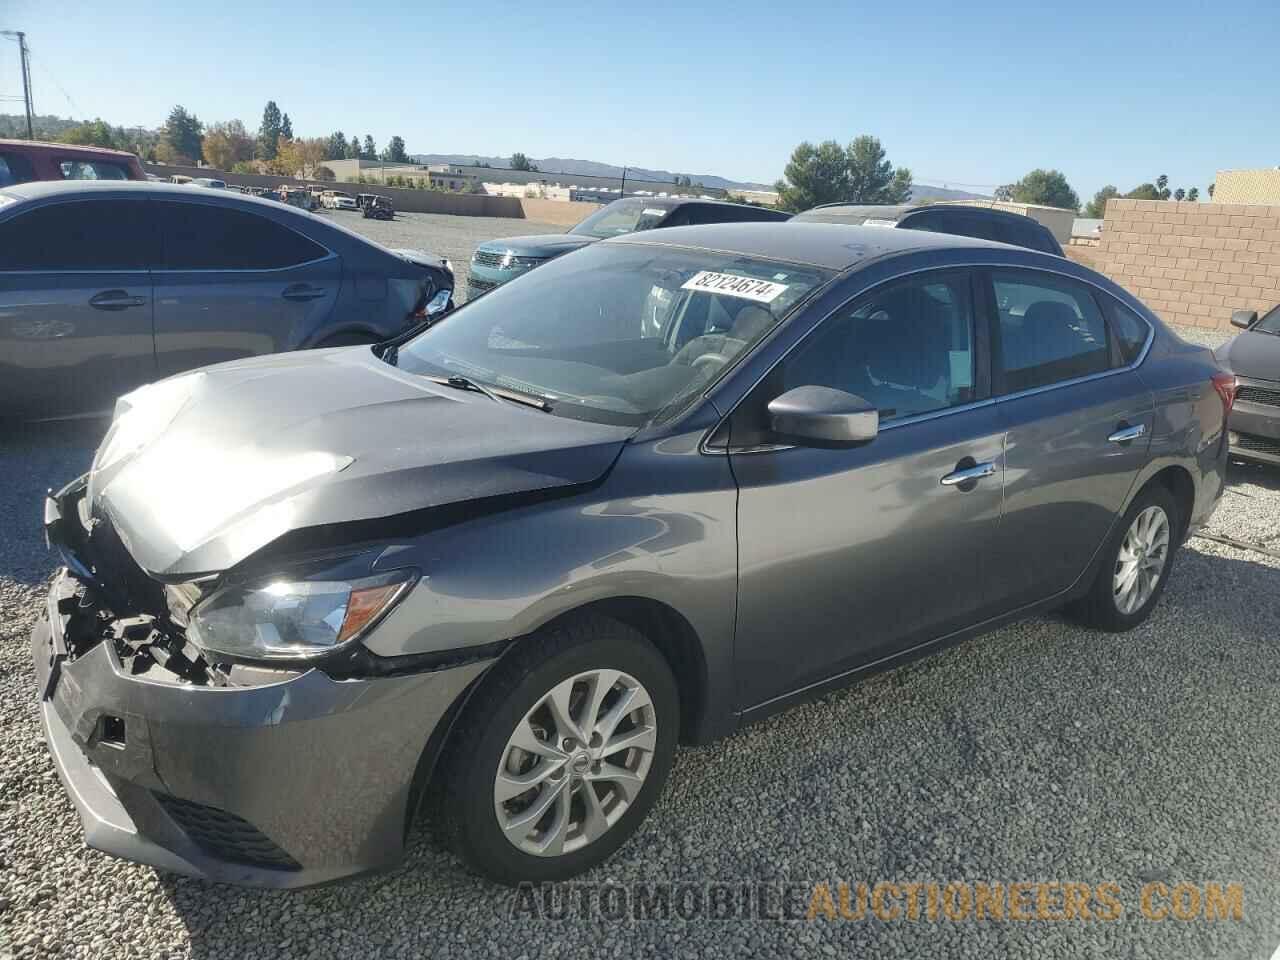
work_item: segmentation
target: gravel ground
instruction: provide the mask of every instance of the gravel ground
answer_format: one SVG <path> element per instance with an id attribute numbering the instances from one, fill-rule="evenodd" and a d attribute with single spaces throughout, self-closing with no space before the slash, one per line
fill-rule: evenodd
<path id="1" fill-rule="evenodd" d="M 363 218 L 360 214 L 342 211 L 318 211 L 326 216 L 387 247 L 420 249 L 446 257 L 452 262 L 455 273 L 455 302 L 465 302 L 470 259 L 479 244 L 492 239 L 515 236 L 567 232 L 564 226 L 508 218 L 468 217 L 435 214 L 397 213 L 395 221 L 381 221 Z"/>
<path id="2" fill-rule="evenodd" d="M 0 528 L 7 532 L 0 546 L 0 956 L 110 958 L 365 956 L 811 956 L 1269 957 L 1280 939 L 1280 736 L 1279 560 L 1196 538 L 1180 555 L 1162 604 L 1143 628 L 1121 637 L 1085 631 L 1052 617 L 1029 621 L 830 695 L 707 747 L 680 751 L 668 788 L 640 833 L 589 880 L 597 883 L 889 881 L 1073 881 L 1118 884 L 1124 913 L 1117 921 L 714 921 L 704 915 L 690 920 L 602 922 L 574 908 L 565 919 L 530 919 L 511 892 L 477 880 L 417 832 L 406 863 L 393 873 L 296 894 L 249 891 L 176 878 L 88 851 L 39 734 L 26 642 L 53 560 L 44 550 L 37 524 L 37 498 L 46 486 L 84 470 L 101 424 L 82 424 L 0 437 Z M 1151 921 L 1140 915 L 1138 889 L 1150 881 L 1241 882 L 1245 892 L 1243 921 Z M 1237 466 L 1212 528 L 1250 542 L 1280 543 L 1280 472 Z"/>

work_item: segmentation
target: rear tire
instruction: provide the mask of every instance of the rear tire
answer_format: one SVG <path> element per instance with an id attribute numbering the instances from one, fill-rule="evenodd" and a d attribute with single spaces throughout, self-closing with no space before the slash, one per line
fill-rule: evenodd
<path id="1" fill-rule="evenodd" d="M 549 626 L 522 640 L 493 668 L 467 706 L 446 749 L 434 810 L 442 838 L 475 871 L 502 884 L 564 880 L 603 862 L 634 833 L 663 789 L 673 759 L 680 724 L 677 686 L 665 659 L 637 630 L 607 617 L 586 614 Z"/>
<path id="2" fill-rule="evenodd" d="M 1172 493 L 1157 483 L 1149 486 L 1136 497 L 1105 547 L 1102 562 L 1088 594 L 1067 608 L 1068 615 L 1084 625 L 1111 632 L 1123 632 L 1138 626 L 1148 618 L 1162 595 L 1170 574 L 1182 527 L 1181 511 Z"/>

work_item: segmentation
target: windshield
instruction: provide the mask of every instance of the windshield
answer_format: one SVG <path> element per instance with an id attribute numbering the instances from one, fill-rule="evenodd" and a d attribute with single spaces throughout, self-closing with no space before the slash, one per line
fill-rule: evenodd
<path id="1" fill-rule="evenodd" d="M 773 328 L 797 302 L 834 274 L 822 269 L 725 253 L 636 244 L 601 244 L 561 257 L 469 303 L 398 350 L 397 365 L 413 373 L 458 376 L 544 398 L 554 414 L 636 427 L 679 408 Z"/>
<path id="2" fill-rule="evenodd" d="M 1280 305 L 1274 308 L 1253 326 L 1252 330 L 1275 335 L 1280 335 Z"/>
<path id="3" fill-rule="evenodd" d="M 655 227 L 669 213 L 669 209 L 642 198 L 631 198 L 614 201 L 583 220 L 570 230 L 571 234 L 601 238 L 607 238 Z"/>

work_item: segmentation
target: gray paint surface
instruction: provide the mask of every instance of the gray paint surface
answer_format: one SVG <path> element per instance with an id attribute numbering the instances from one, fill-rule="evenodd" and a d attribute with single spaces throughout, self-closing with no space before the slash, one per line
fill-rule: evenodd
<path id="1" fill-rule="evenodd" d="M 464 651 L 527 633 L 595 600 L 630 599 L 667 612 L 689 628 L 697 657 L 682 668 L 705 677 L 691 736 L 703 740 L 825 685 L 1069 599 L 1088 587 L 1100 548 L 1136 491 L 1162 469 L 1175 467 L 1192 487 L 1189 523 L 1203 524 L 1221 496 L 1225 440 L 1221 404 L 1208 379 L 1218 369 L 1208 351 L 1177 339 L 1129 295 L 1074 263 L 1009 247 L 912 232 L 824 225 L 682 227 L 609 242 L 707 247 L 850 268 L 803 305 L 707 391 L 705 397 L 673 421 L 634 430 L 571 421 L 406 379 L 367 352 L 352 349 L 263 359 L 196 374 L 172 417 L 151 409 L 158 427 L 117 464 L 101 463 L 89 481 L 93 505 L 114 520 L 132 555 L 154 573 L 212 572 L 254 560 L 268 517 L 272 538 L 382 517 L 382 565 L 412 565 L 422 574 L 408 598 L 363 642 L 371 652 L 386 657 Z M 1140 312 L 1152 328 L 1146 350 L 1132 367 L 899 422 L 865 446 L 837 451 L 780 446 L 752 451 L 716 443 L 726 419 L 756 390 L 764 375 L 828 317 L 878 284 L 919 270 L 1033 267 L 1088 283 L 1098 296 L 1116 296 Z M 213 455 L 263 468 L 244 478 L 247 504 L 214 514 L 215 536 L 186 544 L 178 534 L 184 517 L 208 505 L 190 498 L 204 463 L 179 463 L 200 436 Z M 256 474 L 284 474 L 291 457 L 329 456 L 332 469 L 268 493 Z M 989 458 L 999 470 L 972 490 L 939 485 L 964 457 Z M 423 530 L 416 512 L 494 497 L 502 503 Z M 1125 421 L 1150 425 L 1147 442 L 1119 448 L 1105 436 Z M 199 791 L 198 759 L 178 764 L 165 778 Z M 288 830 L 269 800 L 253 814 Z M 1055 551 L 1051 563 L 1027 556 L 1033 540 Z M 226 760 L 236 791 L 253 772 Z M 306 867 L 312 838 L 289 835 Z M 178 726 L 218 725 L 218 715 L 192 716 Z M 152 742 L 180 734 L 148 726 Z M 149 487 L 166 470 L 174 471 L 169 486 Z M 325 759 L 325 746 L 309 740 L 306 751 Z M 420 749 L 424 730 L 405 735 Z"/>

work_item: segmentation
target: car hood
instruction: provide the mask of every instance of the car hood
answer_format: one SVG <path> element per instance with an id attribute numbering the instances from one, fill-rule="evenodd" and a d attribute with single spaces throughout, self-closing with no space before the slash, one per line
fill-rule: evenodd
<path id="1" fill-rule="evenodd" d="M 143 387 L 118 401 L 115 419 L 95 457 L 86 492 L 91 514 L 108 518 L 135 561 L 153 577 L 178 581 L 228 569 L 287 532 L 314 526 L 390 517 L 426 508 L 589 483 L 607 474 L 632 429 L 563 418 L 476 393 L 440 386 L 382 363 L 366 346 L 281 354 L 214 366 Z"/>
<path id="2" fill-rule="evenodd" d="M 1245 331 L 1217 349 L 1216 354 L 1219 360 L 1223 362 L 1237 375 L 1249 378 L 1280 381 L 1280 336 L 1265 333 Z"/>
<path id="3" fill-rule="evenodd" d="M 486 242 L 479 248 L 488 252 L 505 253 L 509 252 L 517 256 L 542 257 L 554 257 L 596 242 L 597 238 L 568 234 L 549 234 L 516 237 Z"/>
<path id="4" fill-rule="evenodd" d="M 405 248 L 389 248 L 391 253 L 413 264 L 445 269 L 449 269 L 449 263 L 446 258 L 420 250 Z"/>

